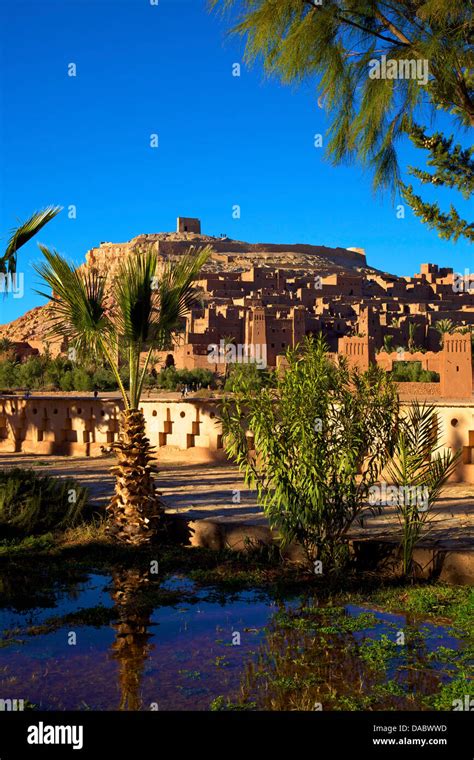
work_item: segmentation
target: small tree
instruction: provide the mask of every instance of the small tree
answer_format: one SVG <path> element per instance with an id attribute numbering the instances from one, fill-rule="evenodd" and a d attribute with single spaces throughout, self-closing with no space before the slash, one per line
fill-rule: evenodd
<path id="1" fill-rule="evenodd" d="M 408 327 L 408 350 L 413 353 L 416 349 L 416 343 L 415 338 L 417 326 L 414 322 L 409 322 Z"/>
<path id="2" fill-rule="evenodd" d="M 237 392 L 244 389 L 255 391 L 264 386 L 268 386 L 274 384 L 274 373 L 265 369 L 259 369 L 255 363 L 252 362 L 247 364 L 242 364 L 236 363 L 231 365 L 230 371 L 224 387 L 225 391 Z"/>
<path id="3" fill-rule="evenodd" d="M 389 335 L 385 334 L 383 340 L 383 349 L 386 353 L 390 353 L 394 350 L 393 347 L 393 335 Z"/>
<path id="4" fill-rule="evenodd" d="M 112 284 L 115 303 L 110 307 L 106 288 L 107 278 L 96 271 L 74 267 L 56 252 L 40 246 L 45 260 L 34 268 L 52 292 L 53 312 L 51 326 L 52 334 L 66 338 L 81 360 L 99 358 L 108 364 L 120 391 L 123 407 L 120 417 L 120 435 L 112 447 L 117 458 L 115 494 L 107 508 L 109 532 L 118 540 L 137 545 L 150 542 L 159 530 L 163 508 L 152 475 L 153 449 L 146 435 L 145 419 L 140 404 L 150 359 L 154 351 L 161 350 L 194 303 L 194 282 L 211 253 L 209 246 L 182 255 L 177 262 L 169 262 L 158 276 L 158 255 L 151 250 L 123 260 Z M 121 348 L 128 376 L 128 390 L 122 380 L 118 356 Z"/>
<path id="5" fill-rule="evenodd" d="M 390 454 L 396 424 L 398 404 L 393 384 L 386 374 L 375 367 L 363 374 L 349 370 L 344 360 L 335 364 L 330 360 L 324 339 L 320 336 L 315 340 L 307 337 L 301 346 L 287 352 L 288 369 L 277 377 L 275 388 L 262 388 L 257 391 L 244 387 L 231 398 L 224 400 L 221 413 L 225 448 L 243 472 L 247 483 L 257 489 L 259 500 L 272 527 L 280 531 L 283 547 L 296 539 L 303 547 L 309 562 L 321 560 L 324 568 L 333 569 L 342 565 L 347 557 L 347 547 L 344 540 L 350 527 L 366 508 L 369 489 L 376 481 Z M 253 450 L 248 444 L 248 430 L 254 438 Z"/>
<path id="6" fill-rule="evenodd" d="M 401 545 L 403 574 L 407 577 L 413 570 L 413 551 L 423 534 L 427 525 L 433 519 L 432 508 L 439 496 L 444 483 L 454 471 L 461 455 L 460 451 L 454 453 L 450 450 L 440 451 L 441 447 L 438 415 L 432 406 L 420 405 L 415 401 L 406 415 L 400 419 L 393 458 L 387 468 L 388 476 L 395 486 L 395 503 L 399 521 L 403 530 Z"/>

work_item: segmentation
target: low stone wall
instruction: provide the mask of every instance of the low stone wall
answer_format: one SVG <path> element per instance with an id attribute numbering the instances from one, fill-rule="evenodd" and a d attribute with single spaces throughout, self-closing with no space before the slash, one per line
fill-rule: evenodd
<path id="1" fill-rule="evenodd" d="M 92 396 L 35 395 L 28 398 L 17 396 L 0 396 L 0 452 L 20 452 L 43 455 L 56 454 L 79 456 L 98 456 L 118 439 L 121 403 L 118 397 L 96 398 Z M 147 433 L 159 461 L 200 463 L 226 460 L 222 439 L 222 431 L 218 416 L 219 400 L 192 398 L 186 399 L 144 399 L 141 404 L 147 425 Z M 427 400 L 435 406 L 439 417 L 441 438 L 449 448 L 462 450 L 462 459 L 452 480 L 461 482 L 474 483 L 474 401 L 451 401 L 436 399 L 425 391 Z M 414 386 L 422 393 L 416 397 L 423 399 L 423 387 L 430 388 L 439 384 L 403 383 L 403 386 Z M 409 404 L 402 393 L 402 405 Z"/>
<path id="2" fill-rule="evenodd" d="M 118 439 L 121 404 L 119 399 L 95 398 L 88 396 L 58 397 L 46 396 L 18 397 L 0 397 L 0 452 L 19 452 L 48 455 L 55 454 L 78 456 L 98 456 Z M 144 400 L 141 405 L 146 419 L 147 431 L 152 445 L 156 447 L 158 460 L 185 460 L 191 462 L 203 462 L 225 459 L 220 426 L 217 422 L 217 405 L 215 401 L 194 399 L 178 401 L 158 400 Z"/>
<path id="3" fill-rule="evenodd" d="M 267 526 L 253 525 L 207 519 L 190 521 L 178 516 L 173 516 L 173 522 L 181 540 L 188 540 L 191 546 L 203 547 L 214 550 L 230 549 L 236 551 L 245 551 L 249 546 L 270 545 L 275 542 L 276 533 Z M 474 585 L 474 552 L 462 550 L 448 550 L 431 547 L 417 546 L 414 550 L 413 558 L 416 566 L 417 577 L 432 581 L 436 580 L 455 585 Z M 373 539 L 359 540 L 350 538 L 349 545 L 357 566 L 362 569 L 377 572 L 400 572 L 399 544 Z M 302 546 L 292 542 L 282 554 L 288 559 L 298 562 L 305 561 Z"/>

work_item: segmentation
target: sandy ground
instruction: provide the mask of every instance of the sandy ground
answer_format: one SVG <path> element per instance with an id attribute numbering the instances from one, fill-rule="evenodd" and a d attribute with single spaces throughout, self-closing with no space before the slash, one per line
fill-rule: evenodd
<path id="1" fill-rule="evenodd" d="M 191 519 L 208 519 L 253 525 L 266 524 L 266 520 L 258 506 L 255 493 L 246 487 L 240 474 L 234 466 L 227 464 L 218 465 L 210 464 L 199 465 L 179 464 L 171 466 L 167 464 L 160 466 L 156 482 L 167 504 L 169 512 L 178 513 Z M 113 476 L 109 470 L 114 464 L 113 457 L 98 458 L 55 456 L 44 457 L 18 453 L 0 455 L 0 468 L 15 466 L 32 467 L 40 472 L 77 478 L 80 483 L 88 487 L 93 501 L 98 504 L 105 504 L 113 492 Z M 445 487 L 431 523 L 431 528 L 424 542 L 444 548 L 462 550 L 474 550 L 474 485 L 462 484 L 453 484 Z M 383 538 L 392 533 L 398 522 L 395 513 L 389 507 L 383 516 L 367 516 L 362 526 L 355 524 L 350 532 L 353 537 Z"/>

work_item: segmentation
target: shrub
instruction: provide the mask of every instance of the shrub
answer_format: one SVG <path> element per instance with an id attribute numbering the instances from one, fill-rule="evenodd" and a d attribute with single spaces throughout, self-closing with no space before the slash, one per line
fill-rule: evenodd
<path id="1" fill-rule="evenodd" d="M 61 381 L 65 373 L 71 371 L 73 368 L 72 362 L 59 355 L 53 359 L 49 360 L 46 364 L 44 375 L 45 380 L 45 384 L 53 389 L 61 389 Z"/>
<path id="2" fill-rule="evenodd" d="M 392 372 L 391 374 L 395 382 L 439 382 L 440 377 L 437 372 L 422 369 L 421 362 L 417 361 L 398 361 L 393 364 Z"/>
<path id="3" fill-rule="evenodd" d="M 432 508 L 438 498 L 445 482 L 455 470 L 461 455 L 461 451 L 454 452 L 448 449 L 441 451 L 442 447 L 439 418 L 435 408 L 414 402 L 407 415 L 399 420 L 398 430 L 394 450 L 394 456 L 386 469 L 391 481 L 395 486 L 395 505 L 402 532 L 401 550 L 404 576 L 409 575 L 413 570 L 413 551 L 420 540 L 425 528 L 433 519 Z"/>
<path id="4" fill-rule="evenodd" d="M 284 374 L 277 377 L 275 389 L 264 387 L 255 392 L 246 387 L 222 402 L 221 409 L 225 448 L 243 472 L 247 483 L 257 489 L 259 499 L 272 527 L 279 531 L 285 546 L 294 539 L 302 545 L 310 562 L 321 560 L 325 569 L 343 565 L 347 557 L 347 547 L 344 540 L 352 523 L 366 508 L 368 494 L 388 459 L 395 439 L 398 404 L 395 388 L 389 376 L 376 367 L 363 374 L 350 370 L 342 359 L 336 364 L 329 359 L 327 346 L 320 335 L 316 341 L 308 337 L 301 346 L 287 352 L 288 367 Z M 247 430 L 252 432 L 255 447 L 249 448 Z"/>
<path id="5" fill-rule="evenodd" d="M 73 370 L 73 380 L 74 390 L 79 391 L 93 391 L 93 382 L 92 375 L 83 368 L 77 368 Z"/>
<path id="6" fill-rule="evenodd" d="M 88 490 L 72 479 L 55 478 L 48 475 L 39 475 L 33 469 L 12 468 L 0 472 L 0 529 L 25 535 L 42 534 L 55 529 L 63 529 L 76 525 L 81 519 L 88 501 Z"/>
<path id="7" fill-rule="evenodd" d="M 92 376 L 92 382 L 93 388 L 102 391 L 111 391 L 117 389 L 117 383 L 110 369 L 104 368 L 99 368 L 95 370 Z"/>
<path id="8" fill-rule="evenodd" d="M 67 392 L 74 390 L 74 378 L 72 370 L 67 370 L 59 380 L 59 388 L 64 391 Z"/>
<path id="9" fill-rule="evenodd" d="M 177 370 L 173 365 L 161 371 L 157 376 L 155 381 L 156 387 L 165 390 L 174 391 L 178 389 L 183 385 L 197 385 L 200 383 L 203 388 L 207 388 L 214 384 L 214 375 L 211 371 L 206 369 L 182 370 Z"/>
<path id="10" fill-rule="evenodd" d="M 229 374 L 224 387 L 225 391 L 235 392 L 243 388 L 251 390 L 257 390 L 262 387 L 274 385 L 275 381 L 274 373 L 263 369 L 259 369 L 255 363 L 247 364 L 231 364 Z"/>
<path id="11" fill-rule="evenodd" d="M 24 362 L 17 365 L 17 381 L 19 387 L 34 390 L 41 388 L 44 384 L 45 378 L 45 361 L 40 357 L 35 356 L 29 358 Z"/>
<path id="12" fill-rule="evenodd" d="M 0 363 L 0 389 L 7 390 L 11 390 L 19 387 L 18 380 L 18 365 L 14 362 L 10 360 L 7 360 Z"/>

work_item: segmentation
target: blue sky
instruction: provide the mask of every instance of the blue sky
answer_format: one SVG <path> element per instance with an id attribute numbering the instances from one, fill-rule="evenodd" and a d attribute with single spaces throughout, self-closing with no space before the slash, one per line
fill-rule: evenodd
<path id="1" fill-rule="evenodd" d="M 205 0 L 160 0 L 157 7 L 144 0 L 0 0 L 0 120 L 0 237 L 3 245 L 13 224 L 50 203 L 65 206 L 64 212 L 40 233 L 38 240 L 81 262 L 86 251 L 104 240 L 122 242 L 140 233 L 174 230 L 177 215 L 201 217 L 204 232 L 255 242 L 304 242 L 333 246 L 365 247 L 370 264 L 398 274 L 412 274 L 426 260 L 461 271 L 472 264 L 472 252 L 466 242 L 445 242 L 406 211 L 406 219 L 397 219 L 392 199 L 373 196 L 370 177 L 358 167 L 332 167 L 313 143 L 315 134 L 326 130 L 325 112 L 317 106 L 314 82 L 295 89 L 266 78 L 258 66 L 248 69 L 242 64 L 243 42 L 227 36 L 228 22 L 207 12 Z M 25 276 L 25 297 L 0 302 L 0 322 L 7 322 L 43 301 L 32 290 L 39 285 L 30 264 L 41 257 L 35 240 L 19 252 L 19 269 Z M 447 209 L 452 198 L 461 214 L 469 217 L 468 203 L 442 190 L 438 200 Z M 408 145 L 401 152 L 401 161 L 421 159 Z M 242 63 L 241 77 L 232 77 L 232 65 Z M 150 148 L 150 134 L 158 134 L 159 148 Z M 232 219 L 232 206 L 241 206 L 241 219 Z M 69 63 L 76 63 L 77 77 L 68 77 Z M 73 204 L 78 218 L 69 220 L 67 210 Z"/>

